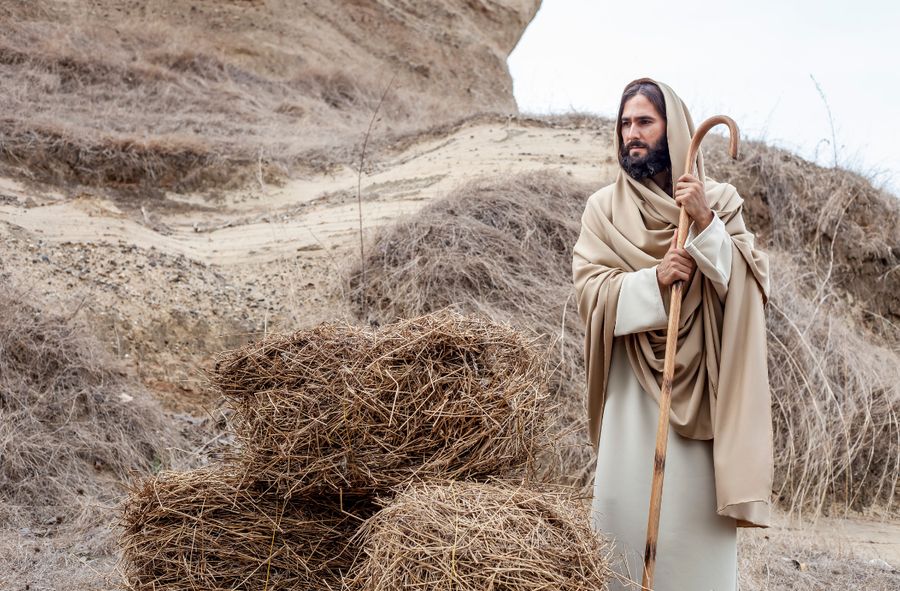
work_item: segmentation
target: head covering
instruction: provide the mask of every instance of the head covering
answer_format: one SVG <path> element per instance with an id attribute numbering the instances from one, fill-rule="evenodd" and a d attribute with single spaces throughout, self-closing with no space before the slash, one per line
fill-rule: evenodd
<path id="1" fill-rule="evenodd" d="M 742 216 L 742 200 L 733 186 L 706 178 L 699 153 L 697 178 L 704 178 L 706 199 L 715 215 L 721 218 L 732 240 L 732 266 L 725 303 L 720 302 L 712 282 L 698 271 L 684 289 L 669 424 L 680 435 L 694 439 L 712 439 L 718 514 L 735 518 L 739 526 L 767 527 L 770 523 L 770 499 L 773 476 L 773 440 L 767 366 L 764 306 L 768 297 L 768 257 L 754 247 L 754 236 L 746 229 Z M 581 233 L 574 248 L 573 271 L 579 313 L 586 326 L 584 354 L 587 378 L 589 430 L 595 450 L 599 441 L 613 343 L 617 304 L 624 274 L 657 265 L 669 249 L 681 209 L 652 179 L 636 180 L 620 169 L 615 182 L 590 196 L 583 216 Z M 630 364 L 644 391 L 658 401 L 665 354 L 666 329 L 622 335 Z M 673 183 L 681 176 L 694 128 L 688 109 L 669 86 L 649 79 L 639 80 L 656 84 L 665 98 L 667 125 L 666 139 L 671 157 Z M 620 153 L 621 121 L 616 121 L 615 152 Z M 668 310 L 669 293 L 662 296 Z"/>

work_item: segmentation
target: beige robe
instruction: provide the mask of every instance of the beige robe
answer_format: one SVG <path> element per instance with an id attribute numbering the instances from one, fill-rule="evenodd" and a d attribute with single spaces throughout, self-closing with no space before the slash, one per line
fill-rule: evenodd
<path id="1" fill-rule="evenodd" d="M 621 577 L 636 582 L 630 586 L 622 581 L 611 581 L 610 591 L 640 588 L 659 406 L 642 388 L 629 362 L 621 335 L 666 328 L 667 316 L 656 281 L 655 266 L 626 274 L 616 312 L 616 325 L 606 404 L 600 436 L 592 506 L 593 526 L 615 544 L 614 568 Z M 656 591 L 735 591 L 737 578 L 736 521 L 717 514 L 712 440 L 687 439 L 670 428 L 654 581 Z M 717 218 L 696 239 L 692 230 L 685 247 L 698 264 L 698 271 L 710 278 L 720 299 L 725 299 L 731 267 L 730 239 L 722 221 Z"/>
<path id="2" fill-rule="evenodd" d="M 696 177 L 704 180 L 705 199 L 715 215 L 721 219 L 731 239 L 732 262 L 726 299 L 720 300 L 710 277 L 698 272 L 684 287 L 671 386 L 670 425 L 678 434 L 691 439 L 712 440 L 716 480 L 717 514 L 738 520 L 738 527 L 769 527 L 774 465 L 771 392 L 769 388 L 766 349 L 765 305 L 769 290 L 768 256 L 755 246 L 755 237 L 743 224 L 743 201 L 734 186 L 705 177 L 701 154 L 689 165 L 687 159 L 694 127 L 686 106 L 668 85 L 643 79 L 658 86 L 665 97 L 666 140 L 671 158 L 671 178 L 677 180 L 689 169 L 697 169 Z M 587 384 L 588 433 L 596 450 L 599 440 L 614 340 L 614 324 L 622 283 L 627 274 L 660 264 L 670 247 L 682 211 L 674 199 L 650 179 L 634 180 L 621 167 L 615 181 L 588 197 L 578 240 L 573 248 L 573 277 L 579 314 L 585 324 L 584 359 Z M 667 330 L 651 330 L 621 336 L 631 365 L 644 391 L 657 401 L 661 394 Z M 617 121 L 613 154 L 620 153 L 621 121 Z"/>

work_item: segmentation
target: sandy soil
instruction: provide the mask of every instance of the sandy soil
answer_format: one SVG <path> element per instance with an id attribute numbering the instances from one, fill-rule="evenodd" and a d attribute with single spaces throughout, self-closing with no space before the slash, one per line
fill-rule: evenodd
<path id="1" fill-rule="evenodd" d="M 206 194 L 167 194 L 163 202 L 140 204 L 140 216 L 98 193 L 84 192 L 71 197 L 55 193 L 37 195 L 11 179 L 0 180 L 0 189 L 4 194 L 0 220 L 31 232 L 49 243 L 75 242 L 96 244 L 123 241 L 143 249 L 155 248 L 169 255 L 182 255 L 200 263 L 233 266 L 267 262 L 320 248 L 338 249 L 358 240 L 357 172 L 343 166 L 336 174 L 291 180 L 279 187 L 261 186 L 252 190 Z M 605 131 L 555 129 L 518 123 L 483 123 L 465 127 L 446 138 L 425 140 L 376 164 L 374 171 L 362 175 L 363 226 L 368 229 L 416 211 L 424 203 L 447 192 L 464 180 L 479 175 L 501 174 L 549 167 L 563 170 L 583 180 L 598 184 L 611 175 L 610 158 L 602 156 L 608 141 Z"/>

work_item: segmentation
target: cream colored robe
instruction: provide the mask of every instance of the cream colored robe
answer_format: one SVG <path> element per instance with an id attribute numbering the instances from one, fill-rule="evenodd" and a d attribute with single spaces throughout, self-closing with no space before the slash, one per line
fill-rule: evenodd
<path id="1" fill-rule="evenodd" d="M 701 153 L 691 165 L 686 161 L 694 128 L 688 109 L 669 86 L 649 79 L 634 81 L 657 84 L 665 98 L 666 140 L 671 158 L 671 179 L 678 179 L 689 169 L 697 169 L 696 177 L 705 180 L 705 198 L 711 209 L 722 220 L 731 239 L 732 263 L 726 299 L 721 301 L 711 279 L 699 272 L 686 284 L 682 300 L 669 415 L 671 428 L 686 438 L 713 441 L 718 514 L 736 519 L 739 527 L 769 527 L 774 464 L 771 394 L 767 376 L 765 306 L 769 291 L 768 256 L 755 246 L 755 237 L 743 224 L 743 201 L 734 186 L 705 177 Z M 578 240 L 573 248 L 573 276 L 579 314 L 585 324 L 584 356 L 587 390 L 588 433 L 596 450 L 599 440 L 614 340 L 624 340 L 629 361 L 642 387 L 654 400 L 660 399 L 667 330 L 642 331 L 618 337 L 614 336 L 615 318 L 623 280 L 627 274 L 658 264 L 669 249 L 682 211 L 673 198 L 650 180 L 636 181 L 621 169 L 614 182 L 588 197 Z M 617 120 L 613 154 L 620 153 L 621 122 Z"/>
<path id="2" fill-rule="evenodd" d="M 606 404 L 600 438 L 592 507 L 593 526 L 614 543 L 616 559 L 613 565 L 619 576 L 636 582 L 631 587 L 622 581 L 611 581 L 610 591 L 640 588 L 658 414 L 658 405 L 641 387 L 627 357 L 622 339 L 616 338 L 613 348 Z M 655 591 L 736 591 L 737 572 L 736 525 L 735 519 L 717 515 L 712 441 L 687 439 L 670 428 L 661 512 L 655 578 Z M 657 284 L 655 266 L 626 274 L 622 284 L 615 324 L 615 337 L 641 331 L 665 329 L 667 315 Z M 721 220 L 717 218 L 696 238 L 692 229 L 685 247 L 697 263 L 699 270 L 711 280 L 720 299 L 725 300 L 730 275 L 732 253 L 729 236 Z"/>

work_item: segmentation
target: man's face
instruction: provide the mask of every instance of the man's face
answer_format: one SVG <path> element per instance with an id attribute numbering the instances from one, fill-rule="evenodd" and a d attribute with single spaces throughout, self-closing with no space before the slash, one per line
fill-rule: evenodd
<path id="1" fill-rule="evenodd" d="M 621 123 L 621 142 L 619 160 L 625 172 L 637 180 L 651 177 L 670 168 L 671 164 L 666 137 L 666 122 L 653 105 L 643 94 L 637 94 L 626 102 L 623 108 Z"/>

